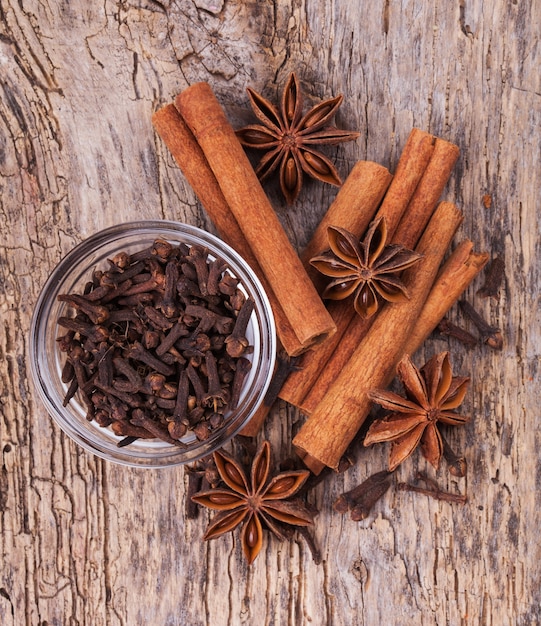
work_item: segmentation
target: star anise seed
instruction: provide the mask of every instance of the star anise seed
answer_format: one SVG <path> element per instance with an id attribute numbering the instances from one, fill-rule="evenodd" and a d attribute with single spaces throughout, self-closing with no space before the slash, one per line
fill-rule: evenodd
<path id="1" fill-rule="evenodd" d="M 300 489 L 310 474 L 308 470 L 301 470 L 282 472 L 269 480 L 271 461 L 270 444 L 265 440 L 258 450 L 253 460 L 249 479 L 240 464 L 232 457 L 222 450 L 215 452 L 213 456 L 220 476 L 226 487 L 202 491 L 192 496 L 192 500 L 203 506 L 218 511 L 212 520 L 204 536 L 205 540 L 216 538 L 242 525 L 241 541 L 243 552 L 249 564 L 253 562 L 263 546 L 263 524 L 280 539 L 286 538 L 279 525 L 310 526 L 313 522 L 313 513 L 298 499 L 291 499 Z"/>
<path id="2" fill-rule="evenodd" d="M 376 420 L 371 424 L 364 441 L 365 447 L 380 442 L 393 441 L 389 462 L 389 470 L 393 471 L 397 466 L 410 456 L 419 443 L 424 457 L 437 469 L 443 453 L 444 445 L 437 423 L 455 426 L 464 424 L 470 419 L 455 412 L 464 399 L 470 379 L 466 377 L 453 377 L 448 351 L 433 356 L 419 371 L 407 354 L 398 364 L 397 373 L 406 391 L 406 398 L 385 390 L 372 391 L 369 395 L 372 400 L 391 412 L 386 418 Z"/>
<path id="3" fill-rule="evenodd" d="M 248 87 L 247 91 L 253 111 L 261 124 L 248 125 L 238 130 L 237 135 L 242 145 L 251 148 L 268 151 L 260 161 L 256 169 L 256 173 L 262 182 L 279 167 L 280 186 L 288 204 L 293 204 L 300 192 L 304 173 L 318 180 L 338 186 L 343 184 L 333 163 L 313 146 L 318 145 L 332 145 L 353 140 L 360 136 L 358 132 L 337 129 L 329 124 L 343 101 L 342 94 L 322 102 L 310 109 L 306 115 L 302 116 L 303 100 L 297 76 L 292 72 L 284 89 L 279 110 L 269 101 Z"/>
<path id="4" fill-rule="evenodd" d="M 421 259 L 421 255 L 399 245 L 387 244 L 387 230 L 385 218 L 381 217 L 374 220 L 370 225 L 362 242 L 346 229 L 333 226 L 328 227 L 329 250 L 312 258 L 310 262 L 319 272 L 333 279 L 327 286 L 322 295 L 324 299 L 342 300 L 354 294 L 354 308 L 361 317 L 368 318 L 377 313 L 381 299 L 393 302 L 403 301 L 408 298 L 408 291 L 398 276 L 403 270 L 412 266 Z"/>

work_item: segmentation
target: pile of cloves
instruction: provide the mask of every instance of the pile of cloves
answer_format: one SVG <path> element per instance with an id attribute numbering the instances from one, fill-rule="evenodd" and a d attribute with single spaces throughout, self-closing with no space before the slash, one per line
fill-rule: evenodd
<path id="1" fill-rule="evenodd" d="M 67 304 L 72 314 L 58 318 L 58 324 L 66 331 L 58 340 L 59 349 L 67 355 L 61 380 L 68 385 L 64 406 L 77 394 L 86 407 L 88 420 L 109 428 L 120 437 L 119 446 L 127 445 L 137 439 L 158 438 L 171 444 L 182 446 L 181 440 L 190 430 L 198 440 L 206 440 L 211 432 L 222 425 L 226 414 L 237 407 L 242 389 L 251 365 L 248 356 L 253 350 L 246 336 L 254 305 L 253 299 L 248 297 L 224 260 L 212 257 L 204 246 L 171 243 L 159 238 L 149 247 L 131 254 L 123 251 L 111 258 L 105 270 L 95 269 L 82 294 L 62 294 L 58 299 Z"/>

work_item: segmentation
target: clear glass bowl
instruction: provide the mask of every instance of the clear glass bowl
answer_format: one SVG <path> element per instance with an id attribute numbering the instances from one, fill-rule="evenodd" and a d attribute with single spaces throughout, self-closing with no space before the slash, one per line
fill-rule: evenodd
<path id="1" fill-rule="evenodd" d="M 41 292 L 33 315 L 30 338 L 31 369 L 36 388 L 48 411 L 63 431 L 82 447 L 102 458 L 129 466 L 156 468 L 179 465 L 196 461 L 222 447 L 247 424 L 263 401 L 273 373 L 276 350 L 275 326 L 270 305 L 261 283 L 246 262 L 231 248 L 218 238 L 198 228 L 185 224 L 168 221 L 138 221 L 115 226 L 97 233 L 74 248 L 56 267 Z M 212 432 L 208 439 L 199 442 L 192 434 L 182 448 L 157 439 L 149 440 L 139 439 L 125 447 L 117 447 L 122 438 L 114 434 L 111 429 L 86 419 L 86 406 L 75 396 L 65 408 L 63 402 L 68 386 L 60 378 L 66 355 L 59 350 L 57 339 L 67 331 L 56 323 L 58 318 L 66 314 L 69 305 L 57 299 L 58 294 L 80 294 L 95 269 L 108 269 L 107 261 L 120 251 L 134 252 L 150 246 L 157 239 L 206 247 L 211 258 L 219 258 L 226 261 L 231 273 L 240 279 L 240 287 L 254 299 L 255 305 L 246 334 L 254 352 L 248 356 L 252 361 L 252 366 L 245 382 L 237 408 L 225 416 L 224 423 Z"/>

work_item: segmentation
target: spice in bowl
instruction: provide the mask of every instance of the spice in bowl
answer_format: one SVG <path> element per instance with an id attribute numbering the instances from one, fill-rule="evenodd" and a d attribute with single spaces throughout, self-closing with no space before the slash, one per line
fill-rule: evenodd
<path id="1" fill-rule="evenodd" d="M 176 244 L 157 239 L 151 247 L 132 254 L 121 252 L 109 261 L 109 269 L 94 271 L 82 294 L 59 294 L 58 299 L 69 304 L 76 315 L 59 317 L 58 324 L 67 331 L 59 340 L 60 349 L 67 354 L 62 377 L 69 386 L 64 403 L 79 393 L 87 409 L 87 418 L 123 437 L 118 445 L 127 445 L 137 439 L 157 438 L 180 446 L 182 438 L 190 431 L 200 440 L 207 439 L 211 431 L 222 424 L 225 413 L 237 407 L 243 383 L 252 365 L 246 357 L 252 350 L 244 334 L 255 303 L 238 286 L 238 282 L 222 259 L 210 259 L 204 246 Z"/>
<path id="2" fill-rule="evenodd" d="M 93 235 L 71 251 L 55 268 L 38 299 L 31 329 L 31 365 L 36 388 L 53 418 L 73 440 L 97 455 L 126 465 L 160 467 L 194 462 L 222 447 L 249 422 L 262 402 L 274 371 L 276 347 L 275 327 L 268 299 L 254 272 L 236 252 L 213 235 L 189 225 L 163 221 L 144 221 L 119 225 Z"/>

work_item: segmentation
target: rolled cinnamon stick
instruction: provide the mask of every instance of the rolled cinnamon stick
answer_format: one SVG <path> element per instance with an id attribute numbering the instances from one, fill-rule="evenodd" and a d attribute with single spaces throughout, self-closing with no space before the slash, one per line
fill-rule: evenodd
<path id="1" fill-rule="evenodd" d="M 388 169 L 374 162 L 361 160 L 356 163 L 350 172 L 329 208 L 318 225 L 308 244 L 302 253 L 301 258 L 310 274 L 314 269 L 309 263 L 311 258 L 328 248 L 328 239 L 327 230 L 329 225 L 342 227 L 356 234 L 360 237 L 368 226 L 374 215 L 393 178 Z"/>
<path id="2" fill-rule="evenodd" d="M 386 221 L 389 239 L 392 239 L 398 225 L 407 208 L 409 203 L 413 196 L 418 185 L 425 175 L 429 163 L 434 152 L 436 138 L 432 135 L 417 128 L 413 128 L 404 147 L 395 171 L 392 183 L 386 193 L 378 213 L 378 217 L 385 217 Z"/>
<path id="3" fill-rule="evenodd" d="M 336 324 L 337 332 L 328 342 L 306 353 L 299 364 L 299 370 L 290 375 L 279 394 L 281 398 L 310 414 L 323 397 L 337 372 L 339 372 L 375 319 L 363 320 L 357 316 L 349 300 L 328 302 L 328 309 Z M 402 243 L 395 235 L 397 227 L 406 212 L 417 188 L 425 178 L 428 166 L 434 153 L 437 138 L 422 130 L 413 128 L 401 155 L 393 178 L 377 213 L 377 217 L 385 217 L 387 225 L 389 242 Z M 413 247 L 421 235 L 425 224 L 424 219 L 415 221 L 410 232 L 416 235 Z M 432 187 L 439 188 L 448 180 L 440 178 L 438 172 L 441 168 L 431 167 L 429 178 L 437 175 L 437 180 L 432 182 Z M 321 240 L 317 245 L 309 244 L 308 249 L 322 251 Z M 342 227 L 350 230 L 346 224 L 327 220 L 327 223 Z M 432 212 L 437 204 L 435 200 L 430 206 L 427 202 L 424 208 L 425 215 L 429 206 Z M 440 152 L 447 154 L 447 141 L 440 148 Z M 347 220 L 347 213 L 339 213 L 340 219 Z M 363 231 L 352 231 L 360 237 Z M 439 154 L 437 162 L 441 161 Z"/>
<path id="4" fill-rule="evenodd" d="M 335 350 L 329 355 L 324 364 L 318 363 L 319 359 L 314 359 L 309 365 L 309 371 L 313 371 L 316 375 L 310 386 L 306 388 L 306 392 L 296 405 L 304 414 L 310 416 L 315 410 L 324 397 L 338 375 L 346 365 L 357 347 L 364 338 L 375 321 L 376 316 L 366 319 L 362 319 L 353 312 L 350 317 L 350 322 L 336 346 Z"/>
<path id="5" fill-rule="evenodd" d="M 415 246 L 419 236 L 428 222 L 438 201 L 439 201 L 453 169 L 459 156 L 459 148 L 454 144 L 436 137 L 431 157 L 421 179 L 418 184 L 396 229 L 394 240 L 403 245 L 410 248 Z"/>
<path id="6" fill-rule="evenodd" d="M 301 257 L 310 276 L 316 286 L 322 289 L 324 279 L 309 263 L 311 258 L 328 247 L 327 229 L 329 225 L 339 226 L 354 233 L 360 237 L 371 221 L 392 179 L 390 172 L 382 166 L 370 161 L 359 161 L 354 166 L 303 252 Z M 335 350 L 340 340 L 342 332 L 346 328 L 353 313 L 352 307 L 344 307 L 343 303 L 329 302 L 328 309 L 337 327 L 337 333 L 323 344 L 315 347 L 304 354 L 296 371 L 292 372 L 280 391 L 279 397 L 298 407 L 319 374 L 321 367 Z"/>
<path id="7" fill-rule="evenodd" d="M 220 237 L 240 254 L 257 275 L 261 282 L 269 299 L 273 311 L 278 337 L 285 350 L 291 355 L 300 354 L 303 349 L 270 286 L 259 264 L 227 203 L 212 171 L 198 143 L 174 105 L 170 104 L 163 107 L 153 114 L 152 120 L 154 127 L 168 148 L 214 225 Z"/>
<path id="8" fill-rule="evenodd" d="M 438 205 L 416 249 L 424 255 L 422 260 L 404 273 L 404 281 L 410 293 L 409 301 L 388 305 L 379 314 L 368 332 L 320 403 L 293 440 L 294 445 L 299 449 L 305 464 L 317 474 L 324 465 L 336 469 L 343 454 L 368 415 L 371 405 L 368 392 L 373 389 L 387 386 L 393 377 L 397 363 L 403 355 L 407 339 L 414 326 L 427 298 L 443 258 L 455 232 L 462 220 L 462 215 L 454 204 L 443 202 Z"/>
<path id="9" fill-rule="evenodd" d="M 423 307 L 418 319 L 411 332 L 404 347 L 404 354 L 413 355 L 421 346 L 427 338 L 435 329 L 441 320 L 458 300 L 474 279 L 485 266 L 489 258 L 489 253 L 474 253 L 473 244 L 469 239 L 460 243 L 445 262 L 438 275 Z"/>
<path id="10" fill-rule="evenodd" d="M 335 325 L 308 276 L 299 257 L 293 248 L 250 163 L 210 86 L 206 83 L 196 83 L 177 96 L 176 103 L 177 108 L 199 144 L 217 180 L 226 202 L 237 221 L 303 349 L 324 340 L 336 331 Z"/>

